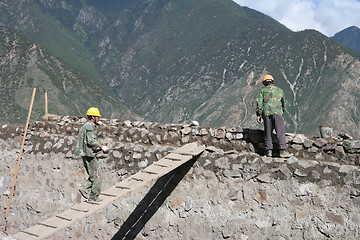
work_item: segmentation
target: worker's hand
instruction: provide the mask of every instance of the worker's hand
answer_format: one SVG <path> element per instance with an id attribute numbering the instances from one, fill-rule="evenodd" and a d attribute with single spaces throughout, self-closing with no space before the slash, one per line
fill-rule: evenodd
<path id="1" fill-rule="evenodd" d="M 261 116 L 257 116 L 257 121 L 259 124 L 262 123 L 262 117 Z"/>
<path id="2" fill-rule="evenodd" d="M 101 149 L 104 153 L 107 153 L 109 151 L 109 147 L 108 147 L 104 145 L 103 146 L 102 144 Z"/>

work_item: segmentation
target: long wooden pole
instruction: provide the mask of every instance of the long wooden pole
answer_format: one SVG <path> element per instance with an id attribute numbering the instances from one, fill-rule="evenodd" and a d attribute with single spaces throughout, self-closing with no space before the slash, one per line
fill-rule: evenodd
<path id="1" fill-rule="evenodd" d="M 27 120 L 25 127 L 20 152 L 14 174 L 13 179 L 11 191 L 9 196 L 8 203 L 5 215 L 4 232 L 6 232 L 6 227 L 8 216 L 11 206 L 11 201 L 14 194 L 15 187 L 20 166 L 23 151 L 26 138 L 28 127 L 30 120 L 32 109 L 35 97 L 36 89 L 35 87 L 33 90 L 31 102 L 29 108 Z"/>
<path id="2" fill-rule="evenodd" d="M 48 93 L 49 92 L 45 91 L 45 117 L 49 116 L 48 115 Z"/>

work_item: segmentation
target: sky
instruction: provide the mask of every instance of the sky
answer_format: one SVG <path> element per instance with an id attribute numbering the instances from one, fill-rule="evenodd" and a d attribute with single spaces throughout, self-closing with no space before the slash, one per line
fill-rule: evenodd
<path id="1" fill-rule="evenodd" d="M 232 0 L 242 6 L 246 6 L 270 16 L 293 31 L 300 31 L 306 29 L 314 29 L 331 38 L 336 33 L 350 26 L 356 26 L 360 28 L 360 0 Z"/>

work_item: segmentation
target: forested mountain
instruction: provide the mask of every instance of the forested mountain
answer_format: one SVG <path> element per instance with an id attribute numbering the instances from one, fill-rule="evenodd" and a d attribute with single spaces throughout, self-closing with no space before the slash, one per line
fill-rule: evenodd
<path id="1" fill-rule="evenodd" d="M 334 129 L 360 135 L 359 116 L 360 64 L 358 55 L 316 31 L 310 30 L 299 32 L 293 32 L 271 18 L 254 10 L 240 6 L 230 0 L 125 0 L 121 1 L 109 0 L 84 0 L 38 1 L 2 0 L 0 7 L 0 24 L 18 32 L 82 74 L 96 80 L 115 94 L 118 101 L 125 104 L 129 109 L 147 120 L 162 122 L 185 122 L 197 119 L 202 125 L 260 127 L 255 123 L 254 100 L 261 87 L 261 78 L 263 74 L 270 73 L 275 77 L 277 85 L 283 88 L 289 103 L 286 119 L 288 124 L 287 131 L 310 133 L 318 133 L 318 125 L 332 125 Z M 88 78 L 83 78 L 83 82 L 87 85 Z"/>
<path id="2" fill-rule="evenodd" d="M 115 117 L 119 118 L 124 117 L 135 119 L 139 119 L 139 117 L 124 106 L 120 102 L 109 89 L 90 77 L 80 74 L 76 71 L 49 54 L 48 52 L 32 42 L 25 40 L 16 33 L 0 26 L 0 65 L 1 69 L 0 86 L 0 107 L 3 113 L 0 118 L 0 122 L 25 123 L 28 114 L 29 104 L 32 96 L 33 88 L 37 88 L 32 115 L 34 119 L 39 120 L 45 113 L 45 91 L 47 91 L 48 98 L 49 114 L 54 113 L 64 115 L 73 115 L 80 116 L 85 115 L 86 109 L 92 106 L 97 106 L 108 111 L 103 112 L 105 117 Z"/>
<path id="3" fill-rule="evenodd" d="M 351 27 L 345 29 L 335 34 L 332 38 L 333 39 L 346 46 L 355 50 L 360 53 L 360 30 L 359 28 L 355 26 L 351 26 Z"/>

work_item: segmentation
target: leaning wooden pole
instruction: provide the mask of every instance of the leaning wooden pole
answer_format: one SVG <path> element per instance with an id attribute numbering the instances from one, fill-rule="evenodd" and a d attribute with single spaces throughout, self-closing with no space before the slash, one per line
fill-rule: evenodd
<path id="1" fill-rule="evenodd" d="M 49 92 L 45 91 L 45 115 L 46 119 L 48 115 L 48 93 Z"/>
<path id="2" fill-rule="evenodd" d="M 6 232 L 6 228 L 8 217 L 9 212 L 11 207 L 11 201 L 14 194 L 15 187 L 19 170 L 20 169 L 20 165 L 25 142 L 28 128 L 32 111 L 32 109 L 35 97 L 36 89 L 35 87 L 33 90 L 31 102 L 29 108 L 28 115 L 26 123 L 22 141 L 20 152 L 15 170 L 13 174 L 14 174 L 13 178 L 11 191 L 8 200 L 8 202 L 5 215 L 4 232 Z"/>

